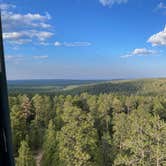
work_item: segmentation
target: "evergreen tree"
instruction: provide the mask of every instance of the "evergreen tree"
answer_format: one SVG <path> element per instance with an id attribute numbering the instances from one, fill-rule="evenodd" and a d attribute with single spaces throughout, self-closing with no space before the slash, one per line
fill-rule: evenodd
<path id="1" fill-rule="evenodd" d="M 94 127 L 94 120 L 93 120 L 91 115 L 74 106 L 74 107 L 69 104 L 65 103 L 65 107 L 63 116 L 62 117 L 65 124 L 64 125 L 61 130 L 59 134 L 59 146 L 60 158 L 64 165 L 71 166 L 95 166 L 99 165 L 99 150 L 97 146 L 98 139 L 97 137 L 97 133 Z"/>
<path id="2" fill-rule="evenodd" d="M 12 136 L 15 156 L 18 156 L 17 161 L 17 166 L 34 166 L 34 161 L 30 149 L 34 152 L 41 151 L 43 155 L 42 162 L 41 161 L 42 166 L 110 166 L 114 165 L 123 166 L 162 166 L 166 165 L 166 101 L 165 96 L 139 95 L 132 95 L 128 96 L 120 94 L 109 94 L 91 95 L 87 93 L 73 96 L 71 95 L 63 96 L 35 95 L 30 97 L 26 95 L 11 96 L 9 97 L 12 132 Z"/>
<path id="3" fill-rule="evenodd" d="M 44 104 L 44 100 L 43 97 L 37 94 L 38 95 L 36 95 L 32 98 L 32 102 L 35 110 L 35 119 L 40 127 L 41 128 L 45 127 L 45 123 L 44 123 L 46 116 L 45 108 Z"/>
<path id="4" fill-rule="evenodd" d="M 164 121 L 160 120 L 160 117 L 158 116 L 154 116 L 151 120 L 151 124 L 152 128 L 148 132 L 150 138 L 149 143 L 149 148 L 150 156 L 149 163 L 152 165 L 160 166 L 162 165 L 166 165 L 166 123 Z"/>
<path id="5" fill-rule="evenodd" d="M 20 148 L 19 149 L 19 155 L 16 161 L 16 166 L 35 166 L 35 161 L 33 157 L 29 147 L 26 141 L 22 141 L 21 144 Z"/>
<path id="6" fill-rule="evenodd" d="M 12 135 L 14 136 L 12 136 L 14 147 L 13 145 L 14 149 L 14 152 L 18 152 L 17 151 L 20 145 L 20 142 L 24 139 L 28 132 L 27 128 L 27 124 L 25 116 L 24 117 L 22 110 L 21 112 L 21 107 L 18 105 L 14 105 L 11 110 L 10 117 L 11 115 L 11 119 Z"/>
<path id="7" fill-rule="evenodd" d="M 50 120 L 48 127 L 48 129 L 46 131 L 44 141 L 43 149 L 43 153 L 42 166 L 56 166 L 54 165 L 58 166 L 59 164 L 59 159 L 58 148 L 58 144 L 55 128 L 52 120 Z"/>
<path id="8" fill-rule="evenodd" d="M 119 115 L 121 118 L 115 120 L 114 132 L 114 142 L 116 146 L 117 152 L 116 159 L 115 157 L 114 165 L 124 165 L 128 166 L 129 165 L 133 166 L 138 165 L 158 165 L 156 166 L 164 165 L 166 162 L 166 123 L 160 120 L 159 116 L 153 116 L 149 113 L 141 109 L 133 111 L 130 115 Z"/>
<path id="9" fill-rule="evenodd" d="M 36 150 L 40 149 L 43 143 L 43 135 L 44 129 L 39 126 L 37 121 L 36 120 L 32 120 L 30 124 L 29 123 L 30 129 L 28 133 L 30 139 L 29 140 L 29 144 L 32 150 Z"/>
<path id="10" fill-rule="evenodd" d="M 111 145 L 113 145 L 112 141 L 113 141 L 109 133 L 110 132 L 105 132 L 102 137 L 101 143 L 102 159 L 102 165 L 105 166 L 112 166 L 114 158 L 115 153 L 115 149 L 112 148 L 115 148 Z"/>

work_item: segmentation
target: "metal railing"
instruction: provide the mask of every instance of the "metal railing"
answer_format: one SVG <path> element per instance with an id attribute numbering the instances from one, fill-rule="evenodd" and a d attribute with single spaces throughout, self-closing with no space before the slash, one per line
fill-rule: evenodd
<path id="1" fill-rule="evenodd" d="M 3 42 L 2 24 L 1 17 L 1 12 L 0 15 L 0 166 L 14 166 L 14 160 L 12 146 L 11 132 L 10 121 L 9 111 L 8 104 L 8 99 L 7 84 L 6 75 L 4 55 Z"/>

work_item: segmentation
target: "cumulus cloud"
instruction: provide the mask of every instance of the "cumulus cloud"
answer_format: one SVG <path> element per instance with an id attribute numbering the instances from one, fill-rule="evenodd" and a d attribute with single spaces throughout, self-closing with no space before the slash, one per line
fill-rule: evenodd
<path id="1" fill-rule="evenodd" d="M 166 25 L 164 29 L 164 30 L 161 31 L 153 35 L 149 38 L 147 42 L 151 43 L 154 47 L 155 46 L 161 45 L 166 46 Z"/>
<path id="2" fill-rule="evenodd" d="M 14 56 L 12 55 L 6 55 L 5 58 L 7 60 L 11 60 L 19 58 L 21 58 L 22 60 L 23 56 L 19 55 Z"/>
<path id="3" fill-rule="evenodd" d="M 28 56 L 18 55 L 7 55 L 6 54 L 5 59 L 8 63 L 17 64 L 18 64 L 25 61 L 26 59 L 26 61 L 29 60 L 33 60 L 31 59 L 39 61 L 44 60 L 49 58 L 49 56 L 45 55 L 41 55 L 31 56 L 33 55 L 26 57 Z"/>
<path id="4" fill-rule="evenodd" d="M 3 10 L 7 10 L 11 8 L 15 8 L 16 6 L 12 4 L 2 3 L 0 5 L 0 9 Z"/>
<path id="5" fill-rule="evenodd" d="M 160 2 L 157 6 L 157 9 L 166 9 L 166 5 L 164 3 Z"/>
<path id="6" fill-rule="evenodd" d="M 104 6 L 112 6 L 114 4 L 119 4 L 126 3 L 129 1 L 127 0 L 99 0 L 100 3 Z"/>
<path id="7" fill-rule="evenodd" d="M 134 55 L 148 55 L 156 53 L 154 50 L 149 50 L 145 48 L 139 48 L 135 49 L 132 53 Z"/>
<path id="8" fill-rule="evenodd" d="M 25 56 L 19 55 L 7 55 L 6 54 L 5 59 L 8 63 L 20 64 L 19 63 L 23 61 L 24 57 Z"/>
<path id="9" fill-rule="evenodd" d="M 43 41 L 42 41 L 38 43 L 39 45 L 46 46 L 53 45 L 51 43 Z"/>
<path id="10" fill-rule="evenodd" d="M 157 51 L 144 48 L 137 48 L 135 49 L 130 53 L 122 56 L 120 57 L 125 58 L 126 58 L 134 56 L 144 56 L 153 55 L 157 53 Z"/>
<path id="11" fill-rule="evenodd" d="M 54 46 L 58 47 L 63 45 L 63 43 L 56 41 L 54 44 Z"/>
<path id="12" fill-rule="evenodd" d="M 33 56 L 33 59 L 39 60 L 48 59 L 48 56 L 46 55 L 40 55 L 38 56 Z"/>
<path id="13" fill-rule="evenodd" d="M 58 47 L 62 46 L 69 47 L 86 47 L 92 45 L 92 43 L 88 42 L 62 42 L 56 41 L 54 44 L 54 46 Z"/>
<path id="14" fill-rule="evenodd" d="M 37 21 L 41 21 L 46 20 L 51 18 L 49 14 L 47 12 L 46 15 L 34 14 L 28 13 L 24 15 L 25 14 L 18 14 L 10 12 L 4 14 L 9 14 L 4 16 L 7 17 L 8 17 L 9 20 L 18 21 L 20 21 L 20 19 L 24 19 L 28 22 Z"/>
<path id="15" fill-rule="evenodd" d="M 42 15 L 38 13 L 31 14 L 33 13 L 22 14 L 18 13 L 14 13 L 10 11 L 3 11 L 2 13 L 3 29 L 6 31 L 25 28 L 34 28 L 38 27 L 39 28 L 43 28 L 47 29 L 51 27 L 51 25 L 47 23 L 46 22 L 51 19 L 51 16 L 47 13 L 44 15 Z"/>
<path id="16" fill-rule="evenodd" d="M 44 14 L 43 15 L 39 13 L 28 13 L 24 14 L 20 13 L 17 13 L 12 10 L 16 8 L 16 6 L 15 5 L 9 4 L 3 4 L 3 2 L 0 6 L 0 7 L 2 10 L 3 31 L 3 36 L 6 42 L 14 44 L 20 44 L 18 45 L 29 43 L 31 42 L 33 45 L 33 41 L 41 43 L 44 43 L 47 39 L 51 38 L 54 34 L 50 30 L 50 29 L 52 26 L 51 24 L 47 23 L 51 18 L 51 15 L 48 13 L 47 12 Z"/>
<path id="17" fill-rule="evenodd" d="M 9 32 L 3 33 L 3 36 L 4 40 L 8 40 L 10 43 L 19 44 L 23 44 L 27 43 L 32 42 L 33 39 L 37 39 L 37 40 L 42 42 L 49 38 L 53 36 L 53 33 L 45 31 L 29 30 L 27 31 L 11 32 Z"/>
<path id="18" fill-rule="evenodd" d="M 65 42 L 64 45 L 68 47 L 83 47 L 90 46 L 92 44 L 89 42 L 73 42 L 69 43 Z"/>

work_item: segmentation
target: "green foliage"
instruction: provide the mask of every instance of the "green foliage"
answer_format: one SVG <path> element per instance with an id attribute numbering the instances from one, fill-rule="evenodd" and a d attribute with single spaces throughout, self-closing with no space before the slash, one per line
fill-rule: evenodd
<path id="1" fill-rule="evenodd" d="M 74 95 L 81 94 L 86 92 L 90 94 L 97 95 L 105 93 L 113 93 L 121 95 L 149 95 L 153 96 L 158 95 L 165 95 L 166 91 L 166 79 L 162 78 L 158 79 L 151 79 L 129 80 L 123 80 L 103 81 L 99 81 L 95 80 L 91 81 L 63 80 L 44 80 L 21 82 L 17 81 L 13 83 L 9 82 L 9 92 L 13 97 L 17 94 L 22 94 L 26 93 L 31 95 L 38 94 L 42 94 L 59 95 L 63 94 L 66 95 L 70 94 Z"/>
<path id="2" fill-rule="evenodd" d="M 58 147 L 57 135 L 55 129 L 55 127 L 52 120 L 50 120 L 48 127 L 48 129 L 46 131 L 44 141 L 43 149 L 43 153 L 42 166 L 54 166 L 59 164 Z"/>
<path id="3" fill-rule="evenodd" d="M 131 80 L 127 80 L 111 81 L 107 81 L 103 83 L 98 83 L 83 85 L 79 86 L 69 90 L 65 91 L 65 93 L 74 95 L 79 94 L 86 92 L 93 95 L 97 95 L 107 93 L 107 94 L 112 93 L 122 95 L 149 95 L 153 96 L 158 95 L 165 95 L 166 91 L 166 79 L 162 78 L 164 79 L 149 79 Z M 63 91 L 62 92 L 63 94 Z"/>
<path id="4" fill-rule="evenodd" d="M 102 157 L 101 155 L 102 159 L 102 165 L 107 166 L 111 166 L 113 162 L 115 155 L 115 150 L 113 146 L 113 141 L 109 133 L 110 132 L 107 132 L 103 134 L 101 141 L 101 145 L 102 155 L 101 153 Z"/>
<path id="5" fill-rule="evenodd" d="M 18 152 L 19 154 L 18 158 L 16 160 L 16 166 L 35 166 L 35 162 L 29 147 L 27 142 L 26 141 L 22 141 L 21 144 L 21 145 Z"/>
<path id="6" fill-rule="evenodd" d="M 63 112 L 62 118 L 65 124 L 64 125 L 59 133 L 59 151 L 60 151 L 59 155 L 64 165 L 73 166 L 84 166 L 82 165 L 91 166 L 97 166 L 98 164 L 97 160 L 98 160 L 99 149 L 97 146 L 97 140 L 98 142 L 96 129 L 94 127 L 94 122 L 90 114 L 82 111 L 81 109 L 74 106 L 70 106 L 70 104 L 69 103 L 65 103 L 64 114 Z"/>
<path id="7" fill-rule="evenodd" d="M 91 85 L 94 91 L 88 90 L 88 92 L 93 92 L 94 95 L 87 93 L 83 93 L 75 95 L 57 95 L 35 94 L 30 96 L 28 95 L 17 95 L 9 97 L 10 107 L 10 111 L 13 139 L 14 153 L 17 158 L 17 163 L 23 162 L 21 158 L 28 159 L 25 157 L 19 157 L 28 154 L 30 159 L 32 156 L 30 149 L 32 150 L 35 157 L 39 155 L 38 153 L 43 154 L 40 163 L 44 166 L 110 166 L 114 165 L 125 166 L 151 166 L 155 165 L 159 166 L 166 165 L 166 101 L 165 94 L 159 93 L 162 88 L 164 93 L 164 80 L 129 81 L 130 85 L 127 81 L 116 81 L 111 83 L 111 89 L 107 89 L 107 85 L 103 91 L 105 94 L 95 94 L 101 91 L 100 87 L 96 92 L 97 85 Z M 151 95 L 152 87 L 156 86 L 158 89 L 154 90 L 156 95 Z M 131 84 L 136 85 L 136 91 L 132 89 Z M 105 93 L 110 92 L 119 92 L 106 94 Z M 110 87 L 110 82 L 106 84 Z M 141 93 L 143 89 L 145 93 Z"/>
<path id="8" fill-rule="evenodd" d="M 32 105 L 29 97 L 25 95 L 21 96 L 19 95 L 18 97 L 10 98 L 11 110 L 10 114 L 11 118 L 11 124 L 13 131 L 12 129 L 13 136 L 14 148 L 14 152 L 17 152 L 19 145 L 20 147 L 20 142 L 25 139 L 26 135 L 28 135 L 28 134 L 30 130 L 30 126 L 29 124 L 33 118 L 34 114 L 32 109 Z M 15 100 L 12 100 L 13 99 Z"/>
<path id="9" fill-rule="evenodd" d="M 115 144 L 117 150 L 117 154 L 114 163 L 114 165 L 124 165 L 128 166 L 129 165 L 133 166 L 138 165 L 155 165 L 159 166 L 164 164 L 166 160 L 166 140 L 165 142 L 166 136 L 166 123 L 160 120 L 159 116 L 153 116 L 149 114 L 149 113 L 142 110 L 135 110 L 129 115 L 120 114 L 117 120 L 117 117 L 114 122 L 114 132 L 115 130 L 114 139 L 114 146 Z"/>

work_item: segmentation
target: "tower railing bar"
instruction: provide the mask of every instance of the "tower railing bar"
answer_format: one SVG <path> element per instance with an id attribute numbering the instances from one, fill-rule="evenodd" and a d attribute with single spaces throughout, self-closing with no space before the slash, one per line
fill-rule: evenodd
<path id="1" fill-rule="evenodd" d="M 3 40 L 2 25 L 1 10 L 0 12 L 0 166 L 15 166 L 14 161 L 11 135 L 11 129 L 9 112 L 8 101 L 7 80 L 6 78 L 5 61 L 3 44 Z"/>

